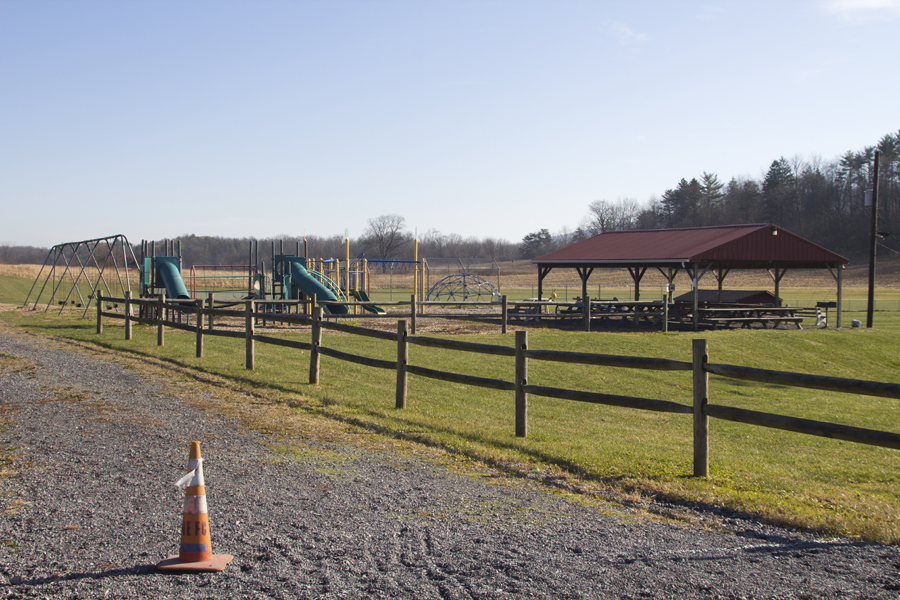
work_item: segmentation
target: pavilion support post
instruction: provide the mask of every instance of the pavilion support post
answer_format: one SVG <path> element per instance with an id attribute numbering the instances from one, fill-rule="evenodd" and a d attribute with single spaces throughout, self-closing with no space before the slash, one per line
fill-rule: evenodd
<path id="1" fill-rule="evenodd" d="M 665 272 L 661 267 L 656 267 L 659 272 L 667 279 L 667 297 L 670 304 L 673 302 L 674 286 L 674 280 L 679 270 L 679 267 L 669 267 Z"/>
<path id="2" fill-rule="evenodd" d="M 724 279 L 730 271 L 730 269 L 722 268 L 721 267 L 716 270 L 716 277 L 718 286 L 717 303 L 723 303 L 722 296 Z"/>
<path id="3" fill-rule="evenodd" d="M 781 280 L 787 272 L 787 268 L 780 269 L 776 266 L 774 269 L 774 274 L 770 269 L 769 273 L 770 277 L 774 280 L 775 288 L 774 292 L 776 299 L 776 307 L 781 307 L 780 288 L 780 284 Z"/>
<path id="4" fill-rule="evenodd" d="M 544 278 L 548 275 L 552 268 L 553 267 L 544 267 L 538 266 L 538 299 L 541 299 L 543 296 L 542 287 Z"/>
<path id="5" fill-rule="evenodd" d="M 582 300 L 586 302 L 589 298 L 587 287 L 588 280 L 593 271 L 593 268 L 583 267 L 585 268 L 576 267 L 576 271 L 580 278 L 582 285 Z"/>
<path id="6" fill-rule="evenodd" d="M 668 268 L 667 283 L 668 281 L 667 289 L 668 293 L 667 295 L 669 305 L 673 302 L 675 286 L 674 285 L 674 280 L 676 276 L 679 269 L 677 268 Z"/>
<path id="7" fill-rule="evenodd" d="M 640 300 L 640 282 L 642 278 L 646 271 L 646 267 L 634 267 L 636 268 L 629 267 L 628 270 L 632 277 L 634 284 L 634 301 L 636 302 Z"/>

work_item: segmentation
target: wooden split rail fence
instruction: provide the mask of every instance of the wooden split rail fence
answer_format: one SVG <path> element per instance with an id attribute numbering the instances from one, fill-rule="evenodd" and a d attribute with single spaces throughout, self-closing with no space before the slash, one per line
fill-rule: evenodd
<path id="1" fill-rule="evenodd" d="M 396 333 L 323 320 L 321 305 L 314 308 L 312 317 L 256 311 L 256 304 L 266 304 L 264 300 L 247 300 L 243 310 L 205 309 L 201 300 L 132 299 L 128 295 L 124 298 L 105 298 L 106 302 L 124 302 L 124 312 L 105 311 L 100 297 L 97 303 L 97 334 L 103 334 L 103 318 L 125 319 L 125 339 L 132 340 L 132 322 L 157 326 L 157 345 L 164 346 L 164 327 L 196 332 L 196 356 L 202 358 L 204 337 L 208 335 L 242 338 L 246 344 L 245 367 L 255 369 L 255 344 L 261 342 L 310 352 L 309 383 L 318 385 L 321 355 L 371 367 L 396 371 L 396 409 L 406 409 L 408 374 L 515 393 L 515 433 L 518 438 L 528 435 L 528 403 L 531 395 L 635 409 L 693 415 L 693 476 L 707 477 L 709 473 L 709 418 L 714 418 L 900 450 L 900 434 L 719 405 L 710 404 L 708 379 L 710 374 L 735 379 L 845 393 L 900 399 L 900 384 L 777 371 L 741 366 L 709 363 L 707 339 L 693 339 L 692 361 L 547 350 L 529 349 L 527 331 L 516 331 L 514 347 L 412 335 L 405 319 L 399 319 Z M 693 371 L 693 403 L 685 404 L 672 401 L 532 385 L 528 381 L 528 365 L 531 360 L 648 370 Z M 510 381 L 442 371 L 409 364 L 409 344 L 515 358 L 514 380 Z M 375 359 L 341 351 L 323 345 L 322 329 L 326 329 L 397 342 L 396 360 Z M 311 326 L 311 341 L 307 343 L 255 333 L 255 322 L 262 320 Z M 204 317 L 243 317 L 244 331 L 204 328 Z M 134 317 L 134 305 L 156 307 L 155 318 Z M 183 324 L 173 316 L 180 313 L 195 314 L 194 325 Z"/>

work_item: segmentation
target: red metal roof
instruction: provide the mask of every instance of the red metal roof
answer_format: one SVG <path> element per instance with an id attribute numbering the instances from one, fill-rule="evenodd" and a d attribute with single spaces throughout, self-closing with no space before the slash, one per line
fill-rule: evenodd
<path id="1" fill-rule="evenodd" d="M 806 267 L 822 267 L 823 263 L 848 264 L 849 260 L 773 224 L 750 224 L 715 227 L 624 231 L 603 233 L 534 259 L 532 263 L 548 266 L 584 266 L 690 263 L 707 264 L 711 262 L 750 267 L 777 263 L 781 266 Z"/>

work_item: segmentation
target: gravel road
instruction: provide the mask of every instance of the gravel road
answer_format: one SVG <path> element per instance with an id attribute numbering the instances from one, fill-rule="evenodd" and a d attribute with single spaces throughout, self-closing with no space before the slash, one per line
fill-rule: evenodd
<path id="1" fill-rule="evenodd" d="M 183 398 L 167 381 L 98 357 L 0 327 L 0 457 L 16 457 L 0 463 L 0 597 L 19 598 L 511 598 L 895 598 L 900 596 L 900 548 L 825 539 L 735 516 L 717 515 L 717 528 L 656 521 L 609 506 L 590 506 L 530 485 L 499 485 L 500 477 L 459 475 L 431 462 L 310 440 L 297 440 L 295 453 L 272 450 L 271 439 Z M 183 494 L 172 484 L 184 474 L 189 440 L 201 440 L 214 552 L 236 556 L 223 573 L 194 575 L 158 574 L 154 564 L 177 551 Z"/>

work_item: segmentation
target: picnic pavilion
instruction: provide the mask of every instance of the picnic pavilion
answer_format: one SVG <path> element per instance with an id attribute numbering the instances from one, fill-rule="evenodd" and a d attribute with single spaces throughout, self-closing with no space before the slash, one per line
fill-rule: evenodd
<path id="1" fill-rule="evenodd" d="M 618 231 L 603 233 L 531 260 L 538 268 L 538 298 L 542 298 L 543 279 L 555 268 L 576 269 L 582 284 L 582 298 L 587 298 L 588 280 L 595 269 L 627 269 L 634 282 L 634 301 L 640 300 L 640 282 L 648 268 L 656 268 L 667 280 L 671 303 L 674 278 L 683 270 L 692 280 L 693 298 L 693 325 L 698 327 L 698 290 L 701 279 L 708 274 L 716 278 L 720 299 L 726 277 L 731 270 L 766 269 L 774 283 L 774 295 L 778 299 L 781 280 L 789 269 L 828 269 L 837 283 L 837 326 L 841 327 L 842 271 L 849 260 L 774 224 L 765 223 L 692 228 Z"/>

